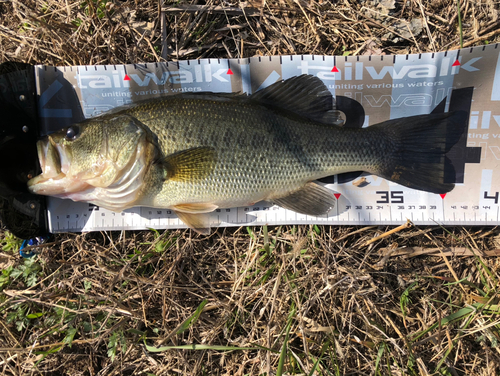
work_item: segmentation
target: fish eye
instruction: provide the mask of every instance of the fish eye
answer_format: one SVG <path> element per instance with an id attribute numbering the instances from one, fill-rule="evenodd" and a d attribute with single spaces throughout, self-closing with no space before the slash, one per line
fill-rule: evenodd
<path id="1" fill-rule="evenodd" d="M 80 128 L 77 126 L 72 126 L 68 128 L 66 132 L 66 140 L 71 141 L 75 140 L 79 135 L 80 131 Z"/>

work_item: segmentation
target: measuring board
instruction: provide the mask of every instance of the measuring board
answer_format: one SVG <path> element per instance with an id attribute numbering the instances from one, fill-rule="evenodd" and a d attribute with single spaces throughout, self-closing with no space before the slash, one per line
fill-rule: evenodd
<path id="1" fill-rule="evenodd" d="M 465 110 L 470 112 L 468 132 L 448 154 L 456 170 L 456 188 L 444 196 L 410 189 L 372 175 L 326 178 L 327 186 L 338 193 L 337 215 L 314 217 L 300 214 L 262 202 L 250 207 L 220 209 L 213 213 L 213 223 L 222 226 L 293 224 L 400 224 L 408 219 L 418 224 L 475 225 L 495 225 L 499 223 L 500 159 L 500 49 L 496 44 L 446 52 L 388 56 L 318 56 L 314 55 L 257 57 L 241 59 L 205 59 L 174 62 L 125 65 L 59 67 L 36 66 L 36 75 L 42 134 L 46 134 L 87 118 L 93 117 L 120 105 L 156 97 L 188 92 L 244 92 L 250 94 L 277 81 L 303 74 L 317 75 L 336 98 L 337 105 L 351 125 L 364 127 L 391 119 L 443 111 Z M 170 210 L 139 207 L 116 213 L 85 203 L 48 198 L 49 227 L 52 232 L 186 227 Z M 362 178 L 366 180 L 364 184 L 358 184 Z"/>

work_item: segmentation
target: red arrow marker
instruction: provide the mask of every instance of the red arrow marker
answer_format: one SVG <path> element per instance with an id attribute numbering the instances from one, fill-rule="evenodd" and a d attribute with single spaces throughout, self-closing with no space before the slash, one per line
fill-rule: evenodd
<path id="1" fill-rule="evenodd" d="M 336 73 L 339 72 L 339 71 L 336 66 L 334 66 L 331 71 L 332 72 Z"/>
<path id="2" fill-rule="evenodd" d="M 127 73 L 124 78 L 124 81 L 130 81 L 131 80 L 129 76 L 128 75 Z"/>
<path id="3" fill-rule="evenodd" d="M 444 194 L 439 194 L 442 199 L 444 199 L 446 195 L 446 193 Z"/>
<path id="4" fill-rule="evenodd" d="M 334 193 L 334 196 L 336 197 L 337 201 L 341 195 L 340 193 Z"/>
<path id="5" fill-rule="evenodd" d="M 459 66 L 461 65 L 458 59 L 452 64 L 452 67 Z"/>
<path id="6" fill-rule="evenodd" d="M 231 69 L 228 69 L 227 74 L 229 75 L 233 75 L 233 73 Z"/>

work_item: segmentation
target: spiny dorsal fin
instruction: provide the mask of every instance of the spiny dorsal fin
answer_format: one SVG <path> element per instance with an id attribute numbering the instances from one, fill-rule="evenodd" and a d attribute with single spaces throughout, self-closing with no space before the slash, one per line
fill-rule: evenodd
<path id="1" fill-rule="evenodd" d="M 300 213 L 313 216 L 325 215 L 335 207 L 337 200 L 334 195 L 334 192 L 314 182 L 310 182 L 300 189 L 287 196 L 277 199 L 272 200 L 274 203 L 284 208 Z"/>
<path id="2" fill-rule="evenodd" d="M 340 114 L 335 108 L 335 102 L 329 90 L 318 77 L 310 75 L 302 75 L 277 82 L 251 95 L 249 99 L 263 104 L 283 109 L 324 124 L 331 125 L 339 125 L 343 123 Z"/>
<path id="3" fill-rule="evenodd" d="M 214 170 L 216 159 L 216 152 L 214 148 L 208 147 L 199 147 L 185 150 L 170 155 L 162 159 L 161 163 L 167 172 L 166 178 L 170 180 L 188 182 L 200 180 L 208 176 Z"/>

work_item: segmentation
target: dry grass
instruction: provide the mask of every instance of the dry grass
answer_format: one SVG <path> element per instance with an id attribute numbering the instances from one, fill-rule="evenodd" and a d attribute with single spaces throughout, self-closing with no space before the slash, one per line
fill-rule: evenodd
<path id="1" fill-rule="evenodd" d="M 391 229 L 383 227 L 287 227 L 222 229 L 207 238 L 188 231 L 60 234 L 33 259 L 23 260 L 13 250 L 0 251 L 0 370 L 7 375 L 173 375 L 177 374 L 236 375 L 274 375 L 278 373 L 301 375 L 389 374 L 396 375 L 491 375 L 500 373 L 500 301 L 498 297 L 500 228 L 406 228 L 372 242 L 368 241 Z M 13 60 L 51 65 L 112 64 L 207 57 L 240 57 L 275 54 L 388 54 L 451 49 L 460 45 L 455 1 L 303 1 L 193 2 L 179 1 L 162 5 L 155 1 L 0 1 L 0 61 Z M 499 41 L 499 3 L 488 1 L 460 1 L 465 46 Z M 15 240 L 3 231 L 0 235 L 4 248 L 16 247 Z M 160 346 L 209 345 L 199 349 L 165 349 Z M 215 346 L 252 347 L 246 350 L 217 350 Z"/>
<path id="2" fill-rule="evenodd" d="M 457 241 L 442 228 L 407 229 L 365 247 L 365 242 L 387 229 L 373 228 L 299 226 L 273 228 L 266 234 L 266 228 L 220 230 L 208 238 L 195 236 L 190 231 L 121 233 L 68 234 L 56 237 L 54 245 L 43 250 L 35 261 L 22 261 L 4 252 L 4 261 L 18 270 L 4 286 L 0 308 L 3 316 L 2 365 L 5 374 L 144 374 L 193 374 L 250 375 L 275 374 L 288 323 L 287 358 L 285 368 L 289 374 L 310 374 L 316 364 L 318 374 L 372 374 L 377 371 L 381 374 L 436 374 L 490 375 L 499 371 L 497 282 L 500 275 L 496 258 L 444 256 L 382 257 L 385 247 L 438 247 L 443 249 L 466 245 L 478 254 L 496 247 L 495 239 L 500 233 L 499 229 L 452 229 Z M 199 344 L 261 348 L 252 350 L 219 351 L 211 350 L 165 350 L 157 353 L 145 351 L 147 346 Z M 209 301 L 196 321 L 178 335 L 180 327 L 205 299 Z"/>

